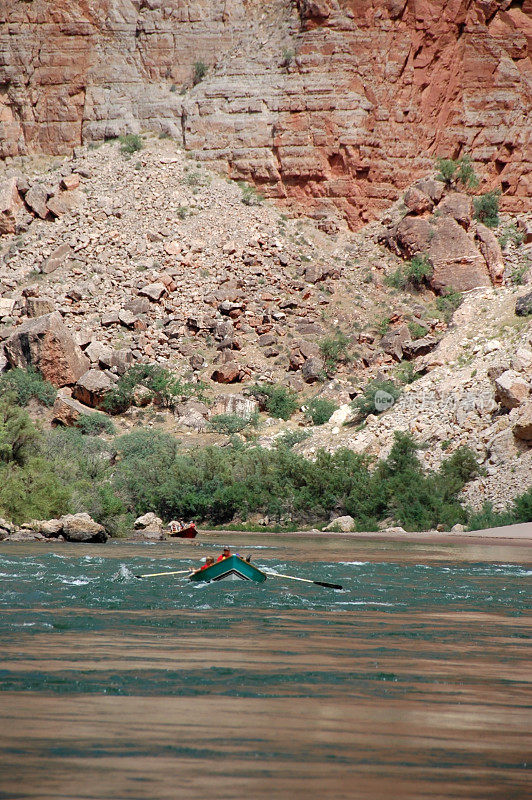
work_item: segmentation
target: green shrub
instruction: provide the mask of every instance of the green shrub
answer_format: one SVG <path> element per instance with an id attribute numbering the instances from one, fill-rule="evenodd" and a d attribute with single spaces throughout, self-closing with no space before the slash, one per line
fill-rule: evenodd
<path id="1" fill-rule="evenodd" d="M 510 243 L 517 247 L 524 241 L 524 233 L 518 230 L 515 223 L 511 223 L 505 226 L 499 237 L 499 241 L 500 245 L 503 250 L 507 247 L 508 243 Z"/>
<path id="2" fill-rule="evenodd" d="M 263 202 L 264 198 L 257 190 L 256 188 L 242 181 L 238 183 L 242 191 L 242 203 L 249 206 L 258 205 Z"/>
<path id="3" fill-rule="evenodd" d="M 12 463 L 23 465 L 31 455 L 35 453 L 36 443 L 39 437 L 38 431 L 26 411 L 18 406 L 14 395 L 4 395 L 0 400 L 0 461 L 8 464 Z"/>
<path id="4" fill-rule="evenodd" d="M 418 323 L 413 321 L 409 321 L 408 324 L 408 328 L 411 335 L 412 339 L 416 340 L 422 338 L 426 336 L 428 332 L 426 328 Z"/>
<path id="5" fill-rule="evenodd" d="M 364 390 L 363 394 L 353 400 L 351 406 L 358 414 L 359 419 L 365 419 L 368 415 L 381 413 L 394 405 L 400 395 L 400 391 L 393 381 L 387 380 L 375 380 L 370 381 Z"/>
<path id="6" fill-rule="evenodd" d="M 514 518 L 510 512 L 495 512 L 492 503 L 485 502 L 480 512 L 471 513 L 469 518 L 468 525 L 469 529 L 473 531 L 502 526 L 509 525 L 514 522 Z"/>
<path id="7" fill-rule="evenodd" d="M 242 431 L 248 427 L 256 427 L 258 423 L 258 412 L 250 416 L 244 417 L 237 414 L 222 414 L 212 417 L 209 423 L 211 430 L 231 436 Z"/>
<path id="8" fill-rule="evenodd" d="M 474 217 L 488 227 L 496 227 L 499 223 L 499 206 L 500 190 L 493 190 L 473 199 L 474 211 Z"/>
<path id="9" fill-rule="evenodd" d="M 325 398 L 314 398 L 308 403 L 305 414 L 315 426 L 322 425 L 329 421 L 329 420 L 332 415 L 338 408 L 337 404 L 330 400 Z"/>
<path id="10" fill-rule="evenodd" d="M 17 404 L 21 406 L 26 406 L 31 399 L 36 399 L 45 405 L 51 407 L 54 403 L 57 393 L 55 387 L 51 384 L 43 379 L 42 375 L 36 371 L 30 366 L 27 371 L 20 368 L 13 369 L 0 376 L 0 395 L 9 394 L 13 395 Z"/>
<path id="11" fill-rule="evenodd" d="M 289 449 L 309 438 L 312 434 L 308 431 L 300 430 L 294 431 L 284 431 L 275 439 L 274 446 L 277 448 L 287 448 Z"/>
<path id="12" fill-rule="evenodd" d="M 165 368 L 157 364 L 135 364 L 119 379 L 115 387 L 106 396 L 103 402 L 103 410 L 110 414 L 116 414 L 123 413 L 133 404 L 134 392 L 137 387 L 144 387 L 151 394 L 151 399 L 155 404 L 164 408 L 173 409 L 184 397 L 188 397 L 197 392 L 197 388 L 194 384 L 185 383 Z"/>
<path id="13" fill-rule="evenodd" d="M 298 409 L 299 405 L 296 393 L 289 389 L 279 385 L 259 384 L 250 387 L 250 393 L 257 398 L 261 407 L 273 417 L 288 420 L 293 413 Z"/>
<path id="14" fill-rule="evenodd" d="M 414 364 L 409 361 L 403 361 L 399 363 L 395 369 L 395 376 L 401 385 L 411 384 L 420 377 L 420 373 L 416 371 Z"/>
<path id="15" fill-rule="evenodd" d="M 338 362 L 342 361 L 344 362 L 348 361 L 348 351 L 350 340 L 344 333 L 338 330 L 335 334 L 324 339 L 319 344 L 319 348 L 328 370 L 334 370 Z"/>
<path id="16" fill-rule="evenodd" d="M 207 65 L 202 61 L 197 61 L 194 63 L 193 84 L 195 86 L 201 82 L 207 73 L 208 69 Z"/>
<path id="17" fill-rule="evenodd" d="M 436 158 L 436 167 L 439 171 L 435 179 L 442 181 L 448 186 L 452 186 L 453 184 L 460 183 L 466 188 L 474 188 L 478 185 L 479 181 L 471 164 L 470 157 L 466 155 L 457 160 L 447 159 L 440 157 Z"/>
<path id="18" fill-rule="evenodd" d="M 115 433 L 115 427 L 110 419 L 101 413 L 93 412 L 94 413 L 80 415 L 76 422 L 76 427 L 85 435 L 96 436 L 104 432 L 111 435 Z"/>
<path id="19" fill-rule="evenodd" d="M 444 321 L 448 324 L 451 320 L 454 313 L 463 301 L 463 297 L 461 293 L 449 289 L 446 293 L 436 298 L 436 308 L 441 315 Z"/>
<path id="20" fill-rule="evenodd" d="M 121 144 L 120 149 L 122 153 L 128 154 L 132 154 L 142 149 L 144 145 L 141 137 L 137 134 L 127 134 L 119 137 Z"/>
<path id="21" fill-rule="evenodd" d="M 426 254 L 414 256 L 409 262 L 405 271 L 406 282 L 418 290 L 426 280 L 431 277 L 434 270 Z"/>

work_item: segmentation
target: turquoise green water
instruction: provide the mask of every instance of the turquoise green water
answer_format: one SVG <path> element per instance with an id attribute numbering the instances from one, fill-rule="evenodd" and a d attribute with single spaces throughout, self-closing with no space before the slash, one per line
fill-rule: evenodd
<path id="1" fill-rule="evenodd" d="M 134 574 L 187 568 L 221 547 L 221 537 L 197 545 L 111 542 L 103 546 L 4 545 L 0 553 L 1 798 L 290 797 L 314 798 L 442 797 L 514 798 L 527 796 L 530 716 L 529 635 L 530 571 L 526 548 L 455 547 L 359 542 L 332 537 L 325 545 L 300 538 L 236 537 L 223 537 L 267 570 L 342 584 L 342 592 L 271 576 L 264 584 L 240 582 L 193 585 L 180 575 L 138 580 Z"/>

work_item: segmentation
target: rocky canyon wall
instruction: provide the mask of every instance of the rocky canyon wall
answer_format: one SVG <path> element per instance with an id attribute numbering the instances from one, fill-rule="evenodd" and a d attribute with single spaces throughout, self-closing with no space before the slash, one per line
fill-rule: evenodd
<path id="1" fill-rule="evenodd" d="M 400 190 L 431 168 L 435 155 L 456 157 L 469 153 L 483 181 L 480 190 L 501 187 L 504 207 L 514 211 L 530 210 L 532 191 L 532 1 L 454 0 L 276 0 L 82 0 L 0 0 L 0 155 L 9 157 L 30 152 L 66 153 L 79 143 L 147 129 L 170 133 L 204 160 L 218 164 L 229 176 L 253 181 L 266 194 L 303 207 L 318 218 L 343 217 L 354 228 L 378 214 L 397 198 Z M 193 86 L 194 63 L 201 61 L 209 68 L 204 80 Z"/>

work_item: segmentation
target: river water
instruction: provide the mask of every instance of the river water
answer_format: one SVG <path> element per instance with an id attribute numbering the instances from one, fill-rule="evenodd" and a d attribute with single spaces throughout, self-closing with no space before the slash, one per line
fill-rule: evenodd
<path id="1" fill-rule="evenodd" d="M 390 800 L 510 799 L 530 797 L 530 601 L 531 548 L 523 545 L 417 543 L 398 541 L 364 541 L 338 536 L 316 537 L 225 534 L 194 542 L 132 543 L 111 541 L 105 545 L 4 543 L 0 553 L 0 798 L 155 800 L 173 799 L 262 800 Z M 280 577 L 256 583 L 191 584 L 181 575 L 138 580 L 134 574 L 188 568 L 227 542 L 269 570 L 344 585 L 342 592 Z"/>

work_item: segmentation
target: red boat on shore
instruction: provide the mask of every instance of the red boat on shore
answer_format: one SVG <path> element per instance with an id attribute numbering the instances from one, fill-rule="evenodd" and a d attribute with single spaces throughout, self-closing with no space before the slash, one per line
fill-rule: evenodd
<path id="1" fill-rule="evenodd" d="M 167 534 L 169 536 L 177 538 L 184 538 L 191 539 L 196 537 L 197 533 L 197 529 L 194 522 L 187 523 L 171 522 Z"/>

